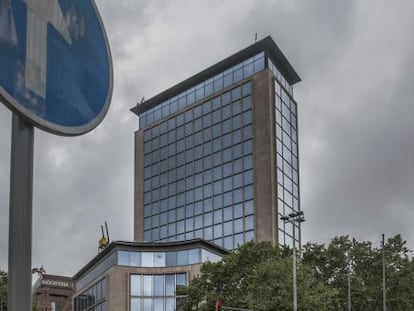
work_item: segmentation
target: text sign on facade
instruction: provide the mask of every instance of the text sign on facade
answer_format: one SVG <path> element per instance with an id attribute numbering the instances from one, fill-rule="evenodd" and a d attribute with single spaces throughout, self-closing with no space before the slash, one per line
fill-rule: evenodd
<path id="1" fill-rule="evenodd" d="M 95 4 L 93 0 L 0 0 L 0 98 L 9 108 L 18 113 L 38 127 L 53 133 L 63 135 L 78 135 L 89 131 L 98 125 L 107 112 L 112 94 L 112 65 L 109 47 L 104 28 Z"/>
<path id="2" fill-rule="evenodd" d="M 45 279 L 40 279 L 36 284 L 35 287 L 45 286 L 48 287 L 57 287 L 62 288 L 73 289 L 74 287 L 74 286 L 73 282 L 68 281 L 64 280 Z"/>

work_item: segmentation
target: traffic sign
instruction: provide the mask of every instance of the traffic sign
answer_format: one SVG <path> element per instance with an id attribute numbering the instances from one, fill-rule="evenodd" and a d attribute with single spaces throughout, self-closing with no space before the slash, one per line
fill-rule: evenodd
<path id="1" fill-rule="evenodd" d="M 104 28 L 96 6 L 93 0 L 0 0 L 0 98 L 8 107 L 34 125 L 49 132 L 60 135 L 80 135 L 93 129 L 102 121 L 109 107 L 112 94 L 112 64 L 109 46 Z"/>

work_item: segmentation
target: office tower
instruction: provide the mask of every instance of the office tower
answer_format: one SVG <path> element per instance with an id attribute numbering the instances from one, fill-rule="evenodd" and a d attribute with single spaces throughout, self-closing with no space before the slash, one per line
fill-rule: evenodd
<path id="1" fill-rule="evenodd" d="M 292 224 L 280 222 L 280 216 L 300 210 L 297 117 L 297 104 L 293 98 L 293 85 L 301 79 L 270 36 L 252 45 L 138 105 L 131 110 L 139 116 L 139 129 L 135 134 L 135 175 L 134 240 L 156 242 L 189 240 L 195 238 L 202 238 L 231 250 L 248 240 L 266 240 L 275 243 L 292 244 Z M 300 241 L 300 228 L 296 227 L 296 237 Z"/>

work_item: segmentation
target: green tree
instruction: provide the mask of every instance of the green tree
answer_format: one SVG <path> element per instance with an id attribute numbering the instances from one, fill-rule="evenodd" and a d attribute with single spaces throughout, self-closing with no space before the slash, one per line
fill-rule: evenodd
<path id="1" fill-rule="evenodd" d="M 250 284 L 247 295 L 249 303 L 248 304 L 249 308 L 253 310 L 269 310 L 288 311 L 292 310 L 293 299 L 292 292 L 292 262 L 291 258 L 283 258 L 275 259 L 273 258 L 266 261 L 253 270 L 250 280 Z M 337 294 L 336 290 L 331 289 L 322 282 L 313 277 L 311 269 L 309 267 L 299 264 L 297 274 L 298 309 L 302 311 L 314 310 L 323 311 L 335 311 L 334 302 L 336 298 Z"/>
<path id="2" fill-rule="evenodd" d="M 223 299 L 224 305 L 257 310 L 276 310 L 280 311 L 292 309 L 292 268 L 291 251 L 286 248 L 273 247 L 269 242 L 254 243 L 250 242 L 243 245 L 236 251 L 226 256 L 219 263 L 207 263 L 202 266 L 201 275 L 192 280 L 187 291 L 187 301 L 181 310 L 211 310 L 218 298 Z M 300 310 L 335 310 L 331 305 L 332 299 L 336 296 L 336 291 L 331 289 L 312 275 L 312 270 L 298 263 L 298 303 Z"/>
<path id="3" fill-rule="evenodd" d="M 8 283 L 8 276 L 6 271 L 0 269 L 0 311 L 7 310 Z"/>
<path id="4" fill-rule="evenodd" d="M 382 247 L 373 247 L 371 242 L 359 242 L 354 239 L 350 240 L 348 236 L 333 238 L 327 247 L 323 244 L 309 243 L 304 246 L 303 263 L 312 268 L 314 276 L 339 292 L 335 304 L 337 310 L 347 310 L 348 300 L 348 273 L 351 277 L 351 284 L 352 310 L 359 311 L 377 311 L 382 310 Z M 409 251 L 400 235 L 396 235 L 388 240 L 384 247 L 386 263 L 387 299 L 388 310 L 411 311 L 414 304 L 414 291 L 412 287 L 414 279 L 414 261 L 408 257 Z"/>
<path id="5" fill-rule="evenodd" d="M 389 310 L 412 310 L 414 305 L 414 290 L 413 286 L 414 282 L 414 259 L 409 257 L 410 250 L 406 246 L 406 241 L 402 239 L 400 235 L 390 238 L 385 245 L 386 265 L 387 295 L 387 305 Z"/>
<path id="6" fill-rule="evenodd" d="M 216 299 L 221 298 L 225 305 L 255 310 L 274 310 L 283 311 L 292 309 L 292 273 L 291 248 L 274 248 L 270 243 L 250 243 L 245 244 L 218 263 L 207 263 L 202 266 L 202 273 L 191 282 L 187 290 L 187 301 L 181 310 L 212 310 Z M 374 247 L 371 242 L 364 241 L 360 242 L 347 236 L 334 237 L 329 244 L 308 243 L 304 246 L 302 259 L 298 261 L 297 281 L 298 287 L 298 309 L 302 311 L 313 310 L 348 310 L 348 276 L 351 280 L 352 311 L 382 311 L 382 247 Z M 409 257 L 410 251 L 399 234 L 388 239 L 384 247 L 386 267 L 387 307 L 388 311 L 412 311 L 414 304 L 414 259 Z"/>
<path id="7" fill-rule="evenodd" d="M 7 306 L 8 288 L 8 273 L 5 271 L 0 269 L 0 311 L 4 311 L 7 310 Z M 32 310 L 35 311 L 39 310 L 36 306 L 32 306 Z"/>

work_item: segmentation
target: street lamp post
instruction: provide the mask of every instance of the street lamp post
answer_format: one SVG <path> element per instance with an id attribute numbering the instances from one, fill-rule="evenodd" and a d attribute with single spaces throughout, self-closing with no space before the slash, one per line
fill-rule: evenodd
<path id="1" fill-rule="evenodd" d="M 382 255 L 383 273 L 382 277 L 383 281 L 382 285 L 383 291 L 383 311 L 386 311 L 386 273 L 385 254 L 385 236 L 386 235 L 382 234 Z"/>
<path id="2" fill-rule="evenodd" d="M 352 311 L 351 294 L 351 257 L 350 250 L 348 250 L 347 257 L 347 261 L 348 279 L 348 311 Z"/>
<path id="3" fill-rule="evenodd" d="M 286 223 L 288 222 L 292 224 L 293 232 L 292 231 L 293 241 L 293 254 L 292 258 L 293 262 L 293 269 L 292 267 L 293 273 L 293 311 L 297 311 L 297 285 L 296 278 L 297 280 L 296 271 L 296 251 L 295 244 L 296 236 L 295 223 L 299 224 L 305 221 L 304 215 L 303 211 L 299 211 L 291 213 L 288 215 L 284 215 L 279 218 Z"/>

